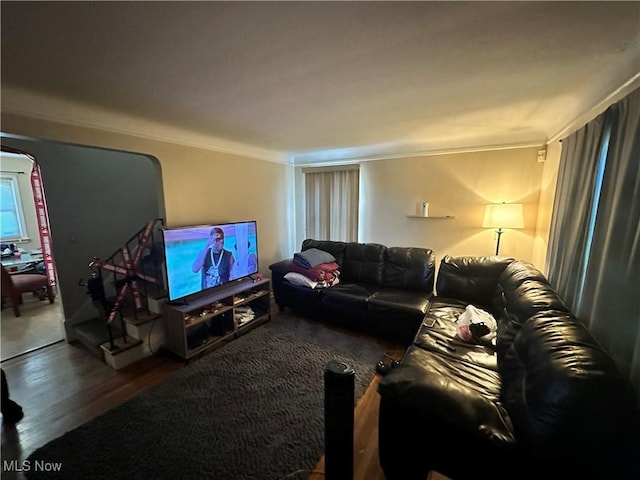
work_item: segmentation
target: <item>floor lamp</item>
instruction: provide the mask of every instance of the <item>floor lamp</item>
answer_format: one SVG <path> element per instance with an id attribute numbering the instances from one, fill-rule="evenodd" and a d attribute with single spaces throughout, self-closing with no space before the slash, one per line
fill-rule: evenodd
<path id="1" fill-rule="evenodd" d="M 500 204 L 490 204 L 486 206 L 483 224 L 483 228 L 496 228 L 497 238 L 496 250 L 495 255 L 499 255 L 500 239 L 506 228 L 513 229 L 519 229 L 524 228 L 523 204 L 512 204 L 502 203 Z"/>

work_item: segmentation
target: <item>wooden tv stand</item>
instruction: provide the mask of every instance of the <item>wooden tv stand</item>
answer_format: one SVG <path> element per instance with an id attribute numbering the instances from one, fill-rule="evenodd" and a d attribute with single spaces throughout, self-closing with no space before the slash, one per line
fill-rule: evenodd
<path id="1" fill-rule="evenodd" d="M 166 348 L 186 360 L 220 346 L 263 323 L 271 320 L 270 279 L 265 279 L 254 281 L 248 279 L 223 285 L 209 292 L 188 300 L 183 304 L 170 303 L 165 305 Z"/>

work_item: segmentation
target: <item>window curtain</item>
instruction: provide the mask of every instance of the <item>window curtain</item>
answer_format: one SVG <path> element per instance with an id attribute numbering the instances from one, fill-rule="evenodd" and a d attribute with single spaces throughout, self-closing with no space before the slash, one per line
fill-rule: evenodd
<path id="1" fill-rule="evenodd" d="M 577 312 L 608 351 L 629 374 L 631 380 L 640 393 L 640 89 L 614 106 L 611 111 L 611 136 L 593 237 L 592 253 L 586 271 L 584 293 Z"/>
<path id="2" fill-rule="evenodd" d="M 628 376 L 636 391 L 640 393 L 640 140 L 640 88 L 611 107 L 602 115 L 563 141 L 561 160 L 549 242 L 548 267 L 549 279 L 574 312 L 580 318 Z M 599 198 L 594 198 L 598 158 L 608 137 L 606 160 Z M 589 217 L 594 201 L 597 210 L 591 234 L 591 247 L 587 248 Z M 581 292 L 577 290 L 582 282 L 584 286 Z"/>
<path id="3" fill-rule="evenodd" d="M 315 168 L 303 169 L 305 180 L 306 237 L 321 240 L 345 241 L 349 242 L 358 240 L 359 184 L 359 169 L 357 165 L 347 167 L 326 169 L 322 168 Z"/>
<path id="4" fill-rule="evenodd" d="M 583 266 L 583 257 L 587 244 L 590 214 L 594 199 L 594 186 L 596 182 L 597 169 L 605 130 L 605 114 L 603 114 L 567 138 L 562 141 L 562 150 L 551 223 L 547 264 L 549 279 L 568 304 L 573 306 L 578 299 L 584 271 Z"/>

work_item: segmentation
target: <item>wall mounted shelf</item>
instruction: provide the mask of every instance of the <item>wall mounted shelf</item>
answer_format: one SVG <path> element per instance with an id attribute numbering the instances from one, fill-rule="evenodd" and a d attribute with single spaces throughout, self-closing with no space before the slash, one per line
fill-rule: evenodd
<path id="1" fill-rule="evenodd" d="M 412 218 L 429 219 L 455 219 L 456 217 L 452 215 L 440 216 L 427 216 L 411 215 L 407 215 L 408 218 Z"/>

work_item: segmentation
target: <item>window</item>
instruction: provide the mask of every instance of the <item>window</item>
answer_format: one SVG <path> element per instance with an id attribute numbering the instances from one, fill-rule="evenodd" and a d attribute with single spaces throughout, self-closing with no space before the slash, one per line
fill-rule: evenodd
<path id="1" fill-rule="evenodd" d="M 0 178 L 0 239 L 2 242 L 19 241 L 28 237 L 23 213 L 18 179 L 17 175 L 9 174 L 3 174 Z"/>
<path id="2" fill-rule="evenodd" d="M 317 240 L 352 241 L 358 241 L 359 173 L 359 165 L 348 165 L 348 166 L 302 169 L 305 176 L 305 200 L 306 236 Z"/>
<path id="3" fill-rule="evenodd" d="M 593 245 L 593 239 L 598 210 L 599 202 L 602 190 L 603 179 L 606 165 L 607 157 L 611 135 L 611 126 L 609 122 L 604 129 L 602 143 L 597 162 L 597 167 L 595 180 L 595 184 L 593 188 L 593 199 L 590 206 L 588 226 L 586 234 L 586 239 L 582 261 L 582 269 L 579 280 L 579 287 L 577 297 L 577 305 L 581 304 L 584 291 L 585 282 Z"/>

